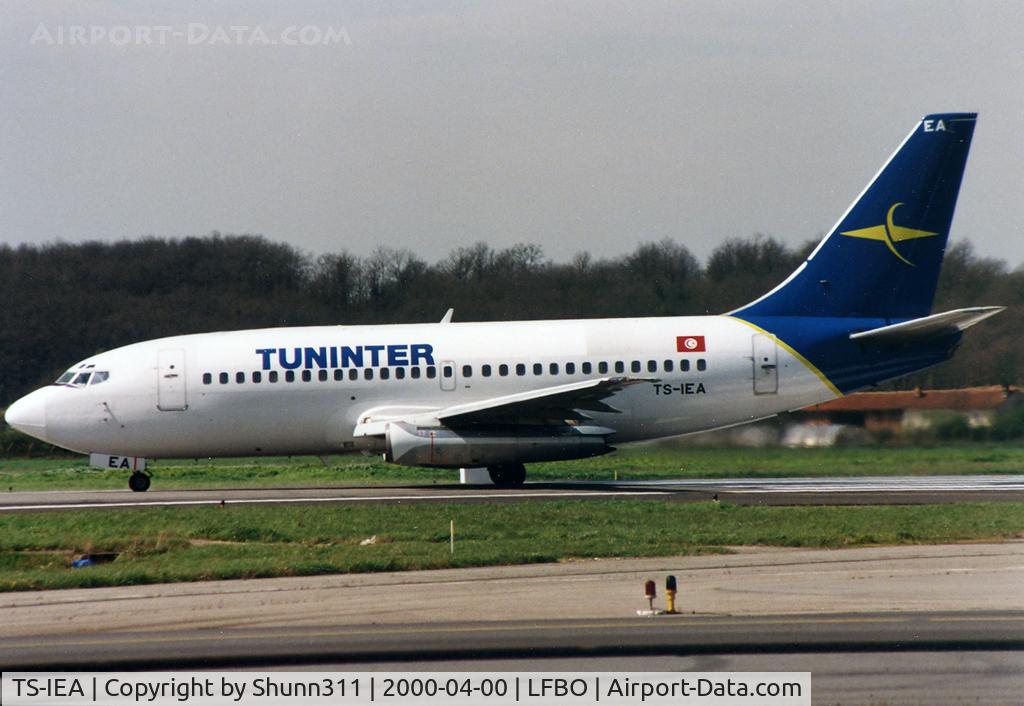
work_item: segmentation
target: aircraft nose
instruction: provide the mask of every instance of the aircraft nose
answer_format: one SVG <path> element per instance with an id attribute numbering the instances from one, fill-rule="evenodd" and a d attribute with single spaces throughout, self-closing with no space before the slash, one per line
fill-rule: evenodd
<path id="1" fill-rule="evenodd" d="M 46 401 L 47 395 L 45 389 L 39 389 L 16 401 L 8 407 L 4 415 L 6 423 L 13 428 L 31 436 L 45 440 L 46 428 Z"/>

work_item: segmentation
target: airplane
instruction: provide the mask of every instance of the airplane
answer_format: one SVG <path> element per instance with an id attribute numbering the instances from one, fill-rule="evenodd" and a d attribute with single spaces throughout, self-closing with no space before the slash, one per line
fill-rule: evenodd
<path id="1" fill-rule="evenodd" d="M 175 336 L 132 344 L 89 357 L 68 369 L 55 383 L 28 394 L 5 410 L 8 425 L 43 441 L 78 452 L 128 457 L 180 458 L 373 452 L 398 465 L 450 468 L 485 467 L 496 486 L 520 486 L 526 479 L 525 463 L 585 458 L 611 452 L 616 444 L 680 435 L 746 423 L 820 402 L 943 362 L 953 354 L 965 329 L 1004 309 L 988 305 L 929 314 L 976 119 L 975 113 L 943 113 L 923 117 L 826 236 L 787 279 L 759 299 L 723 315 L 507 322 L 453 322 L 450 310 L 440 322 L 420 324 L 272 328 Z M 148 490 L 150 474 L 134 469 L 128 481 L 132 491 Z"/>

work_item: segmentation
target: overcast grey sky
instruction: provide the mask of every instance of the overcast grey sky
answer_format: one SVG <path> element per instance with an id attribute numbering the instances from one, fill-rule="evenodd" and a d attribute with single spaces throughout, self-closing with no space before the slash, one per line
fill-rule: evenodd
<path id="1" fill-rule="evenodd" d="M 1024 3 L 1008 2 L 551 2 L 51 2 L 6 3 L 0 18 L 0 241 L 10 243 L 252 232 L 316 253 L 345 250 L 363 255 L 381 244 L 412 249 L 432 262 L 458 246 L 481 240 L 500 248 L 518 242 L 538 243 L 556 261 L 584 250 L 601 257 L 628 253 L 640 242 L 673 237 L 703 259 L 723 239 L 762 231 L 795 245 L 828 229 L 920 117 L 927 112 L 978 110 L 979 121 L 953 228 L 953 239 L 971 238 L 979 254 L 1024 264 Z M 70 41 L 74 26 L 108 33 L 84 44 Z M 138 37 L 138 27 L 150 29 L 150 44 Z"/>

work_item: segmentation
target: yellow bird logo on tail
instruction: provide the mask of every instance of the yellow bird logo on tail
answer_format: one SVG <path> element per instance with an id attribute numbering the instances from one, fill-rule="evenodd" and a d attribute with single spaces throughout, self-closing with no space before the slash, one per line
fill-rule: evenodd
<path id="1" fill-rule="evenodd" d="M 896 202 L 888 209 L 885 224 L 840 233 L 840 235 L 884 242 L 890 251 L 900 260 L 908 265 L 916 266 L 897 250 L 895 243 L 914 239 L 935 236 L 939 233 L 921 230 L 895 225 L 893 221 L 893 215 L 895 211 L 904 202 Z"/>

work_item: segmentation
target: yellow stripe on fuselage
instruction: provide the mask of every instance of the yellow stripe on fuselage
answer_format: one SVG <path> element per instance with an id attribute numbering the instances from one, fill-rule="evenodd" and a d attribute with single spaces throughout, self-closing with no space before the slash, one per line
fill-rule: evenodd
<path id="1" fill-rule="evenodd" d="M 801 354 L 781 339 L 775 334 L 737 316 L 726 316 L 729 318 L 737 321 L 764 335 L 770 336 L 782 347 L 805 366 L 806 368 L 819 378 L 825 386 L 837 396 L 842 397 L 843 393 L 831 382 L 823 372 Z"/>

